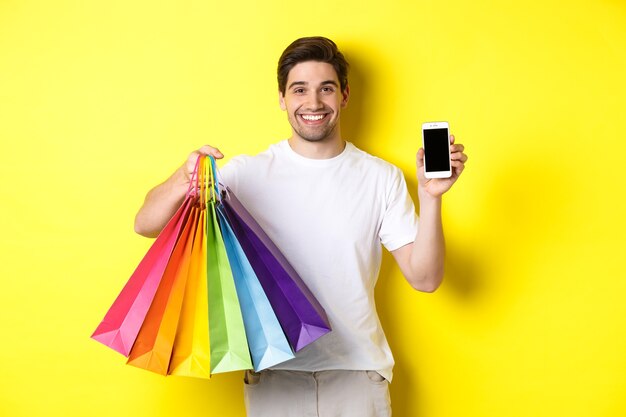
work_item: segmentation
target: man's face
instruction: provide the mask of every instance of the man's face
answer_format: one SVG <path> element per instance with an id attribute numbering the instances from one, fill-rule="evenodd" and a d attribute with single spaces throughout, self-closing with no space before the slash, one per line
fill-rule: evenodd
<path id="1" fill-rule="evenodd" d="M 340 110 L 347 105 L 349 93 L 348 87 L 342 92 L 340 88 L 340 84 L 334 67 L 328 63 L 313 61 L 305 61 L 294 66 L 289 72 L 286 87 L 285 94 L 279 93 L 280 108 L 287 112 L 289 122 L 292 127 L 294 134 L 310 142 L 329 140 L 339 136 L 339 124 Z"/>

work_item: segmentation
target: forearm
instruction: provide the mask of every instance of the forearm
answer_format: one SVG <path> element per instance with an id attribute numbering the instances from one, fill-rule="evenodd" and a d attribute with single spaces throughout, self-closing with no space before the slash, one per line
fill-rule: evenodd
<path id="1" fill-rule="evenodd" d="M 464 146 L 460 144 L 455 144 L 455 137 L 450 135 L 450 154 L 452 170 L 452 175 L 448 178 L 426 178 L 424 168 L 424 149 L 420 148 L 416 156 L 417 167 L 418 193 L 420 204 L 420 222 L 418 231 L 414 242 L 397 249 L 392 252 L 408 282 L 417 290 L 427 292 L 434 292 L 443 281 L 445 249 L 441 210 L 442 204 L 442 195 L 448 191 L 457 180 L 462 173 L 467 156 L 463 152 Z"/>
<path id="2" fill-rule="evenodd" d="M 183 166 L 174 172 L 166 181 L 150 190 L 147 195 L 142 206 L 136 214 L 134 228 L 136 233 L 146 237 L 156 237 L 165 226 L 169 220 L 181 205 L 188 187 L 189 181 Z"/>
<path id="3" fill-rule="evenodd" d="M 414 242 L 409 259 L 410 271 L 409 281 L 413 287 L 421 291 L 431 292 L 437 289 L 443 279 L 444 269 L 445 245 L 443 231 L 441 210 L 442 200 L 441 196 L 437 197 L 433 197 L 426 194 L 420 195 L 420 222 L 419 229 Z"/>

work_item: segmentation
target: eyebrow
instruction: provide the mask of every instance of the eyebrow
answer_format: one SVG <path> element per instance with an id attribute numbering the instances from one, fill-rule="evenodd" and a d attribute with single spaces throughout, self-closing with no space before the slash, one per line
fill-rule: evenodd
<path id="1" fill-rule="evenodd" d="M 307 86 L 309 83 L 305 81 L 293 81 L 288 87 L 289 90 L 295 86 Z M 332 80 L 326 80 L 321 83 L 322 86 L 327 85 L 332 85 L 336 87 L 338 87 L 338 83 L 336 81 Z"/>

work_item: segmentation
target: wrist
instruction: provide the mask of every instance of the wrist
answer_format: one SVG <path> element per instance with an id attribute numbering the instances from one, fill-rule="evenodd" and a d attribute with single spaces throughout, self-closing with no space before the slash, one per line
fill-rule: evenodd
<path id="1" fill-rule="evenodd" d="M 177 169 L 174 173 L 172 177 L 174 178 L 172 178 L 176 184 L 183 185 L 183 184 L 188 185 L 190 181 L 190 175 L 187 169 L 186 165 L 183 165 Z"/>
<path id="2" fill-rule="evenodd" d="M 425 216 L 440 215 L 441 211 L 442 203 L 442 196 L 434 196 L 425 191 L 421 192 L 418 191 L 420 217 Z"/>
<path id="3" fill-rule="evenodd" d="M 190 179 L 188 174 L 183 166 L 173 172 L 169 179 L 164 184 L 169 193 L 177 196 L 187 191 L 189 186 Z"/>
<path id="4" fill-rule="evenodd" d="M 425 205 L 441 205 L 442 199 L 442 195 L 436 195 L 438 196 L 433 195 L 420 186 L 418 189 L 418 197 L 420 206 Z"/>

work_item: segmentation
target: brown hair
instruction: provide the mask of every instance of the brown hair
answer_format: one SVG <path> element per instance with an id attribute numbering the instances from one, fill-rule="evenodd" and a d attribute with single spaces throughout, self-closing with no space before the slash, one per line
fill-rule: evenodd
<path id="1" fill-rule="evenodd" d="M 306 37 L 300 38 L 291 43 L 284 51 L 281 56 L 278 63 L 277 75 L 279 90 L 283 95 L 285 94 L 288 75 L 291 69 L 299 63 L 307 61 L 315 61 L 328 63 L 333 66 L 337 74 L 340 84 L 341 91 L 344 91 L 348 84 L 348 63 L 333 41 L 327 38 L 326 37 Z"/>

